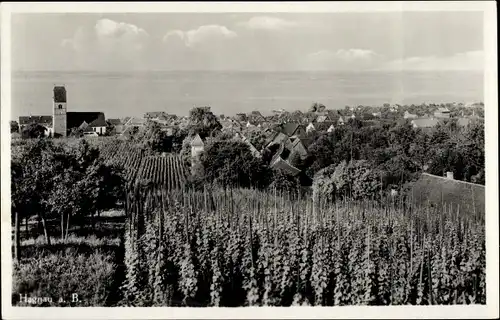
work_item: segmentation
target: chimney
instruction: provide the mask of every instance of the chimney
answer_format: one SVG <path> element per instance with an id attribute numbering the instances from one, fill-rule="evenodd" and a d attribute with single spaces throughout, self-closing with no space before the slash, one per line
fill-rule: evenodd
<path id="1" fill-rule="evenodd" d="M 446 178 L 452 180 L 454 179 L 454 175 L 453 172 L 446 172 Z"/>

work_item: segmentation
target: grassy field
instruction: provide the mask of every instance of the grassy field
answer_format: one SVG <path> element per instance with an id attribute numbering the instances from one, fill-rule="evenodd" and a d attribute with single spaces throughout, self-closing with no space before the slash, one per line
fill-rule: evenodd
<path id="1" fill-rule="evenodd" d="M 122 240 L 125 217 L 123 211 L 104 212 L 97 223 L 95 229 L 75 227 L 71 229 L 68 237 L 64 240 L 57 236 L 56 225 L 52 226 L 52 242 L 50 246 L 46 243 L 44 236 L 32 237 L 38 224 L 34 221 L 28 225 L 28 232 L 22 232 L 22 258 L 13 264 L 13 280 L 12 301 L 13 305 L 24 306 L 107 306 L 117 305 L 122 298 L 119 289 L 124 274 Z M 41 297 L 43 301 L 30 300 L 25 297 Z M 78 294 L 78 302 L 73 302 L 73 294 Z"/>
<path id="2" fill-rule="evenodd" d="M 480 218 L 485 216 L 485 187 L 481 185 L 464 182 L 445 178 L 424 173 L 413 185 L 412 190 L 412 197 L 415 204 L 420 205 L 431 206 L 443 208 L 444 207 L 461 215 L 474 216 Z"/>

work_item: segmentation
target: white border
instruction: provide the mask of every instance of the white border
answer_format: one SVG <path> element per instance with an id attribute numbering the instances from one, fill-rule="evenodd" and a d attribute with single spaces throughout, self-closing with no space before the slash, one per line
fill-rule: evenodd
<path id="1" fill-rule="evenodd" d="M 242 2 L 235 3 L 209 2 L 160 3 L 144 2 L 100 3 L 96 2 L 76 3 L 1 3 L 1 10 L 1 138 L 1 151 L 2 261 L 2 310 L 4 319 L 26 319 L 35 317 L 41 319 L 119 319 L 202 318 L 385 318 L 493 318 L 499 316 L 499 274 L 498 253 L 499 246 L 498 231 L 498 136 L 497 31 L 496 9 L 494 1 L 372 2 L 359 1 L 355 2 L 273 2 L 262 3 Z M 72 308 L 15 308 L 11 306 L 12 269 L 10 256 L 11 252 L 10 203 L 10 132 L 9 128 L 10 112 L 10 27 L 11 13 L 30 12 L 34 13 L 53 12 L 107 12 L 112 13 L 137 12 L 345 12 L 403 11 L 480 11 L 484 13 L 485 92 L 486 120 L 486 170 L 487 174 L 486 205 L 487 306 L 440 306 L 418 307 L 403 306 L 383 307 L 318 307 L 260 308 Z"/>

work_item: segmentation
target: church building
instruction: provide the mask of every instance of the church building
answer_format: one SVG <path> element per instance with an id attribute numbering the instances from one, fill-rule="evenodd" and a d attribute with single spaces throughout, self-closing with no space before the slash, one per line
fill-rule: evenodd
<path id="1" fill-rule="evenodd" d="M 85 123 L 87 129 L 92 131 L 99 135 L 105 134 L 107 125 L 105 117 L 103 112 L 67 112 L 67 92 L 65 86 L 55 86 L 53 92 L 53 131 L 55 135 L 66 137 L 70 133 L 72 129 L 78 128 Z"/>

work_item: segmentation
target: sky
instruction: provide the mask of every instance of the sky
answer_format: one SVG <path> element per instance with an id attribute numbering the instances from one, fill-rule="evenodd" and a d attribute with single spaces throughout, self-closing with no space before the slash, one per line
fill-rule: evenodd
<path id="1" fill-rule="evenodd" d="M 12 70 L 89 71 L 197 70 L 246 71 L 352 71 L 375 70 L 391 71 L 408 70 L 422 71 L 427 70 L 483 70 L 483 12 L 448 12 L 408 12 L 276 13 L 177 13 L 83 14 L 79 13 L 61 14 L 34 13 L 12 14 Z"/>

